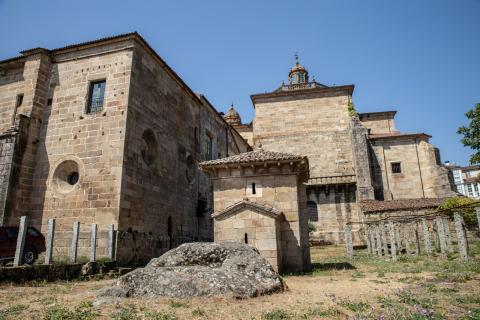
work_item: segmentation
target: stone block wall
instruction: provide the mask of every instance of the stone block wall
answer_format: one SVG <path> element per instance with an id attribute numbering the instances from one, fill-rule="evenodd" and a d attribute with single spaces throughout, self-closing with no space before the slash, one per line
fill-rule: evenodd
<path id="1" fill-rule="evenodd" d="M 448 172 L 436 161 L 434 147 L 427 140 L 411 137 L 395 137 L 390 139 L 380 139 L 370 140 L 369 147 L 371 151 L 370 160 L 373 176 L 373 182 L 377 195 L 386 200 L 412 198 L 424 198 L 443 197 L 452 195 L 450 184 L 448 178 Z M 392 173 L 392 169 L 391 164 L 394 162 L 401 162 L 401 173 Z"/>
<path id="2" fill-rule="evenodd" d="M 356 188 L 355 184 L 347 184 L 343 185 L 311 186 L 307 187 L 307 194 L 309 214 L 310 221 L 315 224 L 317 229 L 310 236 L 312 243 L 323 244 L 334 244 L 344 242 L 344 227 L 349 222 L 358 222 L 363 220 L 363 216 L 358 207 L 356 200 Z M 353 224 L 352 229 L 355 243 L 359 243 L 360 239 L 358 234 L 359 228 L 359 224 Z"/>
<path id="3" fill-rule="evenodd" d="M 304 218 L 306 211 L 299 211 L 305 208 L 298 204 L 300 200 L 298 190 L 300 184 L 295 174 L 287 174 L 289 169 L 287 164 L 279 168 L 276 166 L 266 167 L 258 167 L 254 176 L 252 168 L 244 168 L 244 171 L 238 170 L 220 170 L 218 178 L 213 178 L 214 194 L 214 212 L 217 212 L 246 198 L 253 202 L 257 202 L 274 208 L 282 212 L 284 217 L 279 223 L 282 263 L 283 269 L 290 271 L 300 271 L 310 268 L 310 259 L 308 241 L 308 230 L 307 219 Z M 252 182 L 256 183 L 257 194 L 253 195 L 248 191 L 249 186 Z M 273 171 L 278 171 L 276 175 L 272 175 Z M 277 174 L 280 172 L 286 172 L 283 174 Z"/>
<path id="4" fill-rule="evenodd" d="M 255 116 L 253 128 L 254 139 L 256 145 L 261 144 L 265 150 L 292 153 L 307 156 L 310 164 L 310 178 L 318 177 L 346 175 L 355 175 L 352 150 L 351 134 L 349 127 L 351 118 L 348 112 L 348 103 L 351 96 L 341 91 L 336 93 L 301 95 L 297 94 L 293 96 L 259 99 L 255 103 Z"/>
<path id="5" fill-rule="evenodd" d="M 215 218 L 215 226 L 214 241 L 218 243 L 233 242 L 245 243 L 257 248 L 262 256 L 270 262 L 277 271 L 281 270 L 281 245 L 279 233 L 280 227 L 280 223 L 274 218 L 247 209 L 230 217 L 224 218 Z"/>

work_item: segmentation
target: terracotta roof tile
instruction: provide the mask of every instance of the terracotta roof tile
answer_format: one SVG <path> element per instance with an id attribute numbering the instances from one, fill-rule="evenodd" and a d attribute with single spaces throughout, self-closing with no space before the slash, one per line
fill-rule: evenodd
<path id="1" fill-rule="evenodd" d="M 391 211 L 412 210 L 427 209 L 436 208 L 443 202 L 444 198 L 418 198 L 416 199 L 403 199 L 383 201 L 373 200 L 364 200 L 360 202 L 361 210 L 365 213 L 377 213 Z"/>
<path id="2" fill-rule="evenodd" d="M 278 161 L 289 161 L 287 160 L 295 161 L 306 160 L 306 157 L 287 153 L 283 153 L 268 151 L 261 149 L 256 150 L 224 158 L 201 162 L 199 165 L 202 168 L 210 167 L 229 164 L 253 163 L 255 162 Z"/>
<path id="3" fill-rule="evenodd" d="M 431 136 L 425 133 L 385 133 L 383 134 L 372 134 L 368 135 L 369 140 L 370 139 L 379 139 L 398 138 L 425 138 L 431 138 Z"/>

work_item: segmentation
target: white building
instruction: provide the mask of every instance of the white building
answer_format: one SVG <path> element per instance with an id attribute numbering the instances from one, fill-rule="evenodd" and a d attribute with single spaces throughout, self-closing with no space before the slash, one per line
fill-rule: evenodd
<path id="1" fill-rule="evenodd" d="M 458 166 L 454 165 L 446 165 L 451 170 L 456 191 L 468 197 L 480 199 L 480 181 L 479 177 L 480 171 L 480 165 L 475 165 L 463 167 Z"/>

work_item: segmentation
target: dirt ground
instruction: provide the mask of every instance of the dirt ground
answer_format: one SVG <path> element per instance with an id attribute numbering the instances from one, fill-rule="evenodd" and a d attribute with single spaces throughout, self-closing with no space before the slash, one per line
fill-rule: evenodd
<path id="1" fill-rule="evenodd" d="M 289 319 L 480 319 L 480 254 L 476 254 L 468 263 L 459 262 L 456 257 L 445 258 L 405 257 L 396 262 L 389 261 L 368 255 L 363 251 L 356 251 L 356 260 L 350 261 L 344 258 L 344 247 L 330 246 L 312 248 L 313 271 L 304 275 L 284 275 L 288 290 L 284 293 L 244 300 L 217 298 L 174 299 L 162 298 L 147 300 L 132 299 L 114 300 L 97 300 L 95 293 L 115 280 L 100 280 L 48 283 L 31 283 L 24 285 L 0 285 L 0 320 L 7 319 L 161 319 L 165 320 L 184 319 L 262 319 L 266 320 Z M 473 251 L 480 252 L 478 244 Z"/>

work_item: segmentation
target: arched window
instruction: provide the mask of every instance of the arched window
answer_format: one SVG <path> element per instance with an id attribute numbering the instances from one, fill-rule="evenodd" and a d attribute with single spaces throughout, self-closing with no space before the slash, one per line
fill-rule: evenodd
<path id="1" fill-rule="evenodd" d="M 155 136 L 152 130 L 148 129 L 146 130 L 145 130 L 142 136 L 142 147 L 141 151 L 142 157 L 144 161 L 147 165 L 152 165 L 154 162 L 156 158 L 157 154 L 157 144 Z"/>

